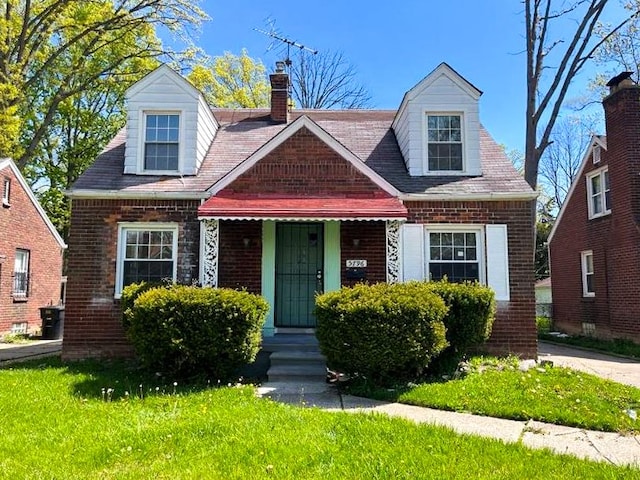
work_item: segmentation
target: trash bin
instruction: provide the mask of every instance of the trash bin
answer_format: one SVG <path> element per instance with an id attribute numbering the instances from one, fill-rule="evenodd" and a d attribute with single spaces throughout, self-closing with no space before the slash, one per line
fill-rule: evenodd
<path id="1" fill-rule="evenodd" d="M 49 340 L 59 339 L 62 338 L 64 322 L 64 306 L 49 306 L 40 308 L 40 314 L 42 322 L 42 339 Z"/>

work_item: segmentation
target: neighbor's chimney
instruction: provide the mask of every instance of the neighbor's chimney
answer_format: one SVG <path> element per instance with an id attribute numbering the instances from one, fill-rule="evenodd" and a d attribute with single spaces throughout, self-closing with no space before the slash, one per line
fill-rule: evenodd
<path id="1" fill-rule="evenodd" d="M 283 123 L 287 123 L 289 114 L 289 100 L 288 96 L 289 86 L 289 77 L 285 70 L 285 62 L 279 60 L 276 64 L 276 72 L 270 75 L 271 91 L 271 119 L 276 122 Z"/>

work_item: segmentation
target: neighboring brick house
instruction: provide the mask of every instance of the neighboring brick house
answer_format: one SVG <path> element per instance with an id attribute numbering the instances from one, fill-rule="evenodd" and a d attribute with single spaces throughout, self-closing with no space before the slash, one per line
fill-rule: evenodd
<path id="1" fill-rule="evenodd" d="M 179 282 L 242 288 L 264 295 L 271 306 L 263 334 L 312 331 L 314 294 L 362 281 L 389 282 L 447 276 L 452 280 L 478 279 L 496 291 L 498 314 L 487 349 L 535 357 L 537 350 L 534 316 L 533 233 L 533 203 L 536 197 L 480 123 L 478 102 L 481 92 L 443 63 L 406 94 L 398 111 L 360 110 L 343 111 L 315 110 L 288 111 L 288 76 L 281 67 L 272 76 L 272 109 L 210 109 L 197 89 L 164 65 L 133 86 L 127 93 L 128 123 L 73 187 L 68 286 L 63 357 L 131 355 L 121 324 L 119 298 L 123 286 L 135 280 L 169 278 Z"/>
<path id="2" fill-rule="evenodd" d="M 594 136 L 549 237 L 550 261 L 553 280 L 552 287 L 554 328 L 573 334 L 593 335 L 604 338 L 626 338 L 640 341 L 640 207 L 640 87 L 630 80 L 628 72 L 609 81 L 610 93 L 603 101 L 607 136 Z"/>
<path id="3" fill-rule="evenodd" d="M 39 308 L 50 305 L 58 305 L 61 300 L 61 289 L 63 252 L 66 246 L 35 197 L 13 161 L 9 159 L 1 159 L 0 164 L 0 191 L 2 195 L 0 210 L 0 278 L 0 335 L 11 332 L 20 333 L 35 333 L 42 325 Z"/>

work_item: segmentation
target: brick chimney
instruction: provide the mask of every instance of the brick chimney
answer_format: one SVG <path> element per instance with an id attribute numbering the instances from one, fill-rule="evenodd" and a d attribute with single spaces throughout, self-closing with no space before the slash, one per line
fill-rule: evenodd
<path id="1" fill-rule="evenodd" d="M 271 118 L 274 122 L 283 123 L 288 123 L 289 117 L 289 100 L 288 96 L 289 86 L 289 77 L 285 70 L 285 62 L 279 61 L 276 64 L 276 72 L 270 75 L 271 91 Z"/>

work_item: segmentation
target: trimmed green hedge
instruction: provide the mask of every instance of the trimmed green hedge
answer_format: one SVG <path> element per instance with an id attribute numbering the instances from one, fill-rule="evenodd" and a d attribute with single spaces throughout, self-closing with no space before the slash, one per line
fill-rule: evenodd
<path id="1" fill-rule="evenodd" d="M 322 353 L 327 357 L 329 366 L 347 374 L 363 376 L 381 385 L 416 378 L 423 372 L 433 357 L 437 356 L 447 345 L 443 320 L 447 311 L 446 303 L 425 284 L 415 282 L 406 284 L 381 284 L 369 285 L 359 284 L 353 287 L 319 295 L 316 299 L 316 314 L 318 323 L 316 332 Z"/>
<path id="2" fill-rule="evenodd" d="M 471 348 L 481 345 L 490 337 L 495 316 L 496 309 L 494 292 L 488 287 L 476 282 L 450 283 L 445 280 L 426 283 L 428 289 L 442 298 L 448 307 L 448 312 L 444 319 L 447 332 L 446 337 L 450 345 L 432 364 L 429 370 L 437 374 L 448 373 L 454 370 L 462 358 L 468 353 Z"/>
<path id="3" fill-rule="evenodd" d="M 132 285 L 124 289 L 122 300 L 124 322 L 128 336 L 143 364 L 150 369 L 174 376 L 207 375 L 211 379 L 227 380 L 243 365 L 254 360 L 260 347 L 261 331 L 268 309 L 268 303 L 261 297 L 247 292 L 228 289 L 174 285 L 167 287 L 148 287 L 144 285 Z"/>

